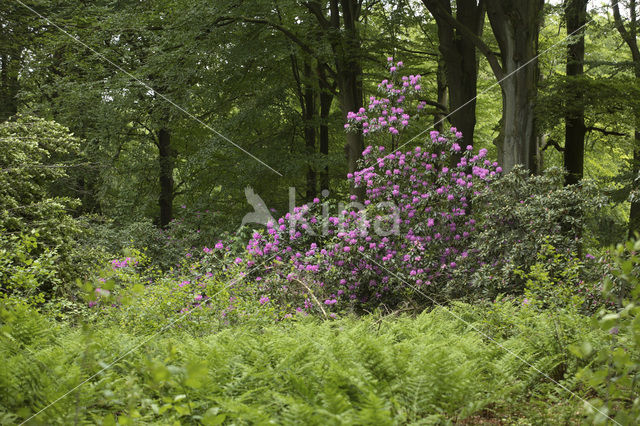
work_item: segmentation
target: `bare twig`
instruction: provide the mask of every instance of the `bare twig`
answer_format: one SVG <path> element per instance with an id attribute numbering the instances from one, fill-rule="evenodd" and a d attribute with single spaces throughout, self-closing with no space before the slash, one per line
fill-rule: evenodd
<path id="1" fill-rule="evenodd" d="M 313 299 L 317 304 L 325 317 L 326 318 L 328 318 L 328 316 L 322 305 L 316 297 L 312 290 L 305 283 L 298 279 L 293 279 L 303 285 L 309 292 L 311 295 Z"/>

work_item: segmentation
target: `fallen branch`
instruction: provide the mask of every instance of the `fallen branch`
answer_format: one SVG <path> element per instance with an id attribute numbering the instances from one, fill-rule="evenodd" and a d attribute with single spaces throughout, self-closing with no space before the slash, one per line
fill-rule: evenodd
<path id="1" fill-rule="evenodd" d="M 311 295 L 313 299 L 318 305 L 319 307 L 326 319 L 328 319 L 328 316 L 322 305 L 316 297 L 313 292 L 305 283 L 298 279 L 293 279 L 303 285 L 309 292 Z"/>

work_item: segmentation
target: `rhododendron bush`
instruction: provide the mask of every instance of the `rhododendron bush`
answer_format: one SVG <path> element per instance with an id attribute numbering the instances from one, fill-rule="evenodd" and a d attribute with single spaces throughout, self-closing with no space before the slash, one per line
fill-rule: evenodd
<path id="1" fill-rule="evenodd" d="M 355 184 L 366 188 L 366 198 L 361 205 L 352 197 L 353 202 L 331 213 L 331 205 L 318 199 L 308 205 L 301 206 L 269 226 L 265 234 L 255 233 L 248 245 L 248 253 L 258 258 L 273 256 L 266 275 L 263 271 L 255 278 L 264 291 L 298 311 L 321 311 L 327 314 L 337 308 L 349 307 L 359 310 L 382 305 L 393 307 L 405 301 L 426 301 L 443 294 L 460 259 L 469 256 L 467 248 L 476 228 L 475 220 L 468 216 L 470 203 L 478 191 L 499 175 L 500 167 L 486 159 L 486 149 L 474 155 L 471 147 L 461 148 L 461 134 L 454 128 L 443 134 L 433 131 L 424 145 L 405 152 L 396 151 L 385 155 L 383 147 L 369 147 L 363 152 L 362 169 L 349 177 Z M 453 157 L 461 159 L 452 167 Z"/>
<path id="2" fill-rule="evenodd" d="M 404 151 L 395 148 L 415 120 L 419 119 L 426 104 L 421 98 L 421 75 L 402 76 L 399 72 L 405 64 L 388 57 L 389 77 L 378 84 L 378 96 L 370 96 L 368 106 L 347 114 L 346 132 L 360 132 L 369 139 L 376 134 L 384 145 L 390 136 L 392 149 L 388 152 L 385 146 L 369 146 L 363 151 L 359 171 L 346 176 L 353 185 L 364 189 L 364 200 L 351 196 L 350 203 L 330 204 L 327 193 L 271 222 L 261 231 L 254 231 L 246 247 L 238 247 L 240 237 L 187 253 L 184 261 L 161 280 L 169 293 L 146 290 L 150 299 L 167 307 L 168 312 L 206 311 L 226 322 L 230 313 L 269 312 L 279 319 L 312 313 L 330 317 L 343 310 L 361 312 L 383 306 L 392 309 L 404 304 L 420 307 L 468 296 L 493 299 L 500 294 L 520 295 L 524 290 L 525 280 L 546 237 L 571 262 L 579 248 L 585 211 L 593 205 L 585 201 L 592 191 L 562 187 L 562 174 L 532 178 L 518 169 L 502 180 L 499 164 L 488 159 L 486 148 L 475 152 L 455 127 L 445 132 L 431 131 L 420 146 Z M 167 246 L 174 237 L 189 244 L 199 244 L 179 231 L 165 235 Z M 585 282 L 580 275 L 575 284 Z"/>
<path id="3" fill-rule="evenodd" d="M 486 149 L 475 153 L 470 145 L 463 148 L 461 134 L 453 128 L 443 134 L 433 131 L 423 145 L 404 152 L 398 150 L 387 154 L 384 147 L 367 147 L 364 151 L 360 170 L 347 177 L 357 186 L 365 188 L 365 199 L 359 201 L 353 195 L 349 204 L 331 204 L 327 197 L 293 208 L 291 212 L 268 224 L 263 231 L 254 231 L 246 247 L 240 250 L 223 241 L 186 253 L 182 262 L 167 272 L 154 276 L 147 271 L 143 274 L 148 282 L 139 296 L 147 312 L 152 305 L 158 307 L 150 318 L 131 316 L 140 306 L 127 310 L 126 321 L 151 324 L 159 317 L 191 312 L 188 320 L 216 319 L 221 325 L 242 317 L 254 316 L 282 319 L 311 314 L 333 317 L 341 311 L 361 312 L 380 307 L 392 309 L 404 304 L 422 307 L 460 297 L 495 298 L 499 293 L 517 295 L 524 291 L 524 278 L 537 260 L 536 255 L 543 241 L 553 242 L 563 257 L 580 266 L 574 283 L 564 279 L 563 284 L 578 291 L 593 280 L 595 262 L 581 262 L 575 259 L 584 212 L 575 215 L 577 206 L 592 206 L 581 199 L 592 194 L 585 186 L 581 191 L 555 186 L 553 176 L 527 177 L 517 170 L 502 179 L 500 166 L 486 158 Z M 135 259 L 115 260 L 110 266 L 116 273 L 136 267 Z M 92 303 L 109 309 L 120 304 L 100 303 L 103 295 L 101 289 Z M 551 274 L 547 284 L 554 286 L 556 274 Z M 591 294 L 584 294 L 592 305 L 597 302 Z M 124 282 L 119 288 L 132 287 Z M 135 274 L 132 284 L 141 278 Z"/>
<path id="4" fill-rule="evenodd" d="M 389 77 L 381 81 L 378 85 L 379 98 L 373 95 L 369 97 L 369 104 L 367 108 L 361 108 L 357 111 L 347 113 L 347 123 L 343 126 L 347 132 L 359 132 L 368 137 L 375 135 L 391 135 L 391 150 L 397 147 L 401 138 L 408 128 L 411 122 L 419 119 L 427 105 L 426 101 L 419 99 L 422 90 L 421 83 L 421 75 L 400 76 L 399 70 L 405 66 L 402 61 L 395 63 L 393 57 L 387 57 L 387 63 Z"/>

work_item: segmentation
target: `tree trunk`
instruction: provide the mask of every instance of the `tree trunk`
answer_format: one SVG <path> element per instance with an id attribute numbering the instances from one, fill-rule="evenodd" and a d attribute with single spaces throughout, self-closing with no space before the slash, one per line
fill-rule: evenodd
<path id="1" fill-rule="evenodd" d="M 634 66 L 634 74 L 637 82 L 640 82 L 640 52 L 637 41 L 637 27 L 636 0 L 630 0 L 629 7 L 630 24 L 628 30 L 625 26 L 620 10 L 619 2 L 615 0 L 611 0 L 612 5 L 615 25 L 622 38 L 630 49 Z M 632 192 L 636 194 L 640 191 L 640 181 L 637 176 L 640 172 L 640 108 L 634 107 L 635 123 L 632 168 Z M 635 237 L 635 233 L 640 232 L 640 200 L 631 200 L 630 215 L 628 229 L 628 234 L 629 238 Z"/>
<path id="2" fill-rule="evenodd" d="M 438 59 L 437 74 L 437 102 L 442 105 L 449 105 L 448 88 L 446 74 L 446 67 L 444 59 L 441 55 Z M 437 112 L 434 116 L 434 129 L 439 132 L 443 132 L 444 128 L 445 113 L 441 113 L 438 109 Z"/>
<path id="3" fill-rule="evenodd" d="M 640 182 L 638 182 L 638 177 L 640 173 L 640 119 L 636 118 L 634 137 L 634 147 L 632 169 L 632 189 L 636 195 L 640 192 Z M 628 238 L 635 238 L 635 234 L 640 232 L 640 200 L 631 200 L 630 213 L 628 231 Z M 640 117 L 640 111 L 637 111 L 635 116 Z"/>
<path id="4" fill-rule="evenodd" d="M 171 134 L 168 129 L 164 128 L 159 131 L 158 137 L 159 159 L 159 175 L 160 193 L 159 198 L 160 216 L 159 225 L 164 228 L 170 223 L 173 218 L 174 181 L 173 176 L 175 165 L 175 152 L 171 146 Z"/>
<path id="5" fill-rule="evenodd" d="M 534 128 L 534 95 L 535 79 L 529 78 L 528 73 L 521 75 L 515 75 L 509 81 L 505 81 L 502 86 L 503 110 L 503 139 L 498 142 L 499 161 L 505 171 L 510 171 L 516 165 L 523 165 L 533 173 L 537 172 L 535 153 L 537 140 Z M 504 68 L 509 71 L 518 68 L 514 60 Z"/>
<path id="6" fill-rule="evenodd" d="M 363 105 L 362 70 L 361 60 L 362 56 L 360 35 L 357 28 L 361 14 L 361 0 L 332 0 L 328 1 L 329 11 L 329 16 L 324 15 L 325 2 L 311 0 L 303 3 L 316 18 L 323 33 L 331 47 L 335 66 L 335 80 L 339 93 L 340 108 L 345 122 L 348 113 L 352 111 L 357 112 Z M 345 152 L 348 172 L 353 174 L 358 168 L 358 161 L 361 157 L 364 146 L 363 135 L 355 132 L 349 132 L 346 136 Z M 365 187 L 357 188 L 352 183 L 351 194 L 362 200 L 365 194 Z"/>
<path id="7" fill-rule="evenodd" d="M 631 186 L 633 195 L 637 196 L 640 192 L 640 182 L 638 182 L 638 176 L 640 173 L 640 130 L 640 123 L 636 118 L 636 129 L 634 133 L 633 155 L 632 164 L 632 182 Z M 635 238 L 637 233 L 640 233 L 640 200 L 633 198 L 630 204 L 628 230 L 628 238 Z"/>
<path id="8" fill-rule="evenodd" d="M 356 73 L 352 72 L 347 77 L 339 76 L 338 80 L 341 102 L 341 108 L 345 121 L 348 112 L 352 111 L 356 112 L 363 106 L 362 95 L 361 82 L 353 81 L 356 77 Z M 363 135 L 359 132 L 348 132 L 346 136 L 345 152 L 347 161 L 347 167 L 348 173 L 354 174 L 358 169 L 358 160 L 361 158 L 364 147 Z M 351 190 L 351 194 L 357 196 L 359 200 L 364 200 L 364 187 L 355 188 L 352 183 Z"/>
<path id="9" fill-rule="evenodd" d="M 345 30 L 344 41 L 346 48 L 342 52 L 342 57 L 337 60 L 338 84 L 342 100 L 342 107 L 344 119 L 350 110 L 356 112 L 363 106 L 362 66 L 359 59 L 361 46 L 358 32 L 356 27 L 358 18 L 356 10 L 359 6 L 357 1 L 351 0 L 342 0 L 343 18 Z M 348 173 L 355 173 L 358 169 L 358 161 L 362 156 L 364 145 L 363 135 L 358 132 L 348 132 L 346 139 L 346 146 L 348 169 Z M 356 196 L 359 201 L 364 201 L 365 187 L 356 188 L 352 183 L 351 194 Z"/>
<path id="10" fill-rule="evenodd" d="M 583 95 L 581 90 L 582 86 L 575 78 L 584 75 L 584 57 L 585 53 L 584 30 L 587 13 L 587 0 L 567 0 L 565 4 L 565 13 L 568 35 L 573 35 L 580 38 L 575 42 L 567 46 L 567 55 L 566 74 L 569 81 L 569 86 L 565 121 L 565 135 L 564 164 L 567 174 L 565 180 L 566 185 L 576 184 L 583 178 L 584 168 L 584 140 L 586 131 L 585 124 L 585 111 Z"/>
<path id="11" fill-rule="evenodd" d="M 18 77 L 18 62 L 15 57 L 16 56 L 9 53 L 3 53 L 0 57 L 0 123 L 5 121 L 17 113 L 18 109 L 18 102 L 17 97 L 19 89 Z"/>
<path id="12" fill-rule="evenodd" d="M 465 145 L 473 145 L 474 133 L 476 122 L 476 105 L 478 66 L 475 42 L 470 39 L 455 25 L 450 21 L 453 14 L 450 0 L 423 0 L 424 4 L 435 18 L 438 28 L 439 48 L 443 58 L 449 94 L 450 123 L 462 133 Z M 456 5 L 456 15 L 455 20 L 479 38 L 482 32 L 485 12 L 483 2 L 475 0 L 457 0 Z"/>
<path id="13" fill-rule="evenodd" d="M 317 178 L 314 166 L 314 159 L 316 147 L 316 128 L 315 124 L 316 114 L 316 103 L 317 97 L 315 85 L 313 82 L 311 67 L 307 60 L 305 62 L 303 72 L 305 78 L 304 89 L 304 104 L 303 115 L 305 142 L 306 151 L 308 163 L 307 170 L 307 184 L 306 197 L 307 201 L 311 201 L 316 197 L 317 191 Z"/>
<path id="14" fill-rule="evenodd" d="M 340 95 L 340 102 L 344 120 L 350 111 L 357 112 L 363 105 L 362 66 L 360 60 L 361 54 L 361 44 L 357 27 L 360 14 L 360 5 L 358 0 L 330 0 L 330 7 L 334 33 L 329 36 L 335 57 L 336 71 L 336 80 Z M 349 132 L 346 136 L 345 152 L 347 159 L 347 165 L 348 173 L 353 173 L 358 170 L 358 161 L 362 156 L 364 145 L 363 135 L 358 132 Z M 364 198 L 365 187 L 356 188 L 352 183 L 351 188 L 351 194 L 356 196 L 361 202 Z M 342 17 L 342 27 L 340 23 L 340 17 Z"/>
<path id="15" fill-rule="evenodd" d="M 537 49 L 542 10 L 544 4 L 543 0 L 533 0 L 525 2 L 513 2 L 509 0 L 487 0 L 487 11 L 494 34 L 500 47 L 503 78 L 501 84 L 503 103 L 503 139 L 498 142 L 499 161 L 506 172 L 510 171 L 515 165 L 522 165 L 533 173 L 537 173 L 539 149 L 535 126 L 534 110 L 537 91 L 538 74 L 536 64 Z"/>
<path id="16" fill-rule="evenodd" d="M 320 89 L 320 130 L 319 134 L 320 138 L 319 145 L 320 153 L 323 157 L 324 166 L 320 175 L 320 187 L 321 191 L 329 191 L 330 187 L 329 168 L 329 118 L 331 106 L 333 102 L 333 96 L 326 82 L 324 71 L 321 66 L 318 66 Z"/>

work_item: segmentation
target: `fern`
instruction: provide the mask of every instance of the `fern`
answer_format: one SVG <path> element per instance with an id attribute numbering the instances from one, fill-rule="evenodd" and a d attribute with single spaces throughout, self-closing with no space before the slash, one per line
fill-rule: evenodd
<path id="1" fill-rule="evenodd" d="M 374 316 L 328 322 L 309 320 L 263 327 L 247 325 L 224 329 L 213 335 L 197 337 L 178 331 L 160 335 L 41 414 L 40 423 L 86 422 L 99 423 L 108 418 L 136 418 L 141 423 L 195 423 L 205 418 L 232 424 L 276 423 L 293 424 L 443 424 L 489 416 L 526 416 L 524 407 L 536 407 L 537 411 L 551 416 L 555 406 L 567 406 L 566 393 L 546 377 L 563 369 L 564 377 L 554 377 L 573 389 L 576 382 L 570 378 L 580 364 L 563 348 L 566 341 L 585 337 L 589 332 L 583 327 L 584 317 L 550 318 L 542 314 L 524 315 L 509 305 L 494 305 L 488 308 L 457 304 L 448 309 L 438 308 L 415 317 L 386 318 Z M 6 334 L 0 336 L 0 354 L 5 358 L 0 373 L 0 418 L 23 420 L 92 375 L 142 340 L 113 327 L 79 329 L 53 326 L 26 309 L 20 325 L 5 323 Z M 487 327 L 498 320 L 507 325 L 509 331 L 487 338 Z M 565 408 L 561 418 L 577 411 L 578 401 L 572 401 L 573 409 Z M 591 335 L 594 346 L 607 343 L 600 335 Z M 562 327 L 562 339 L 558 339 L 558 327 Z"/>

